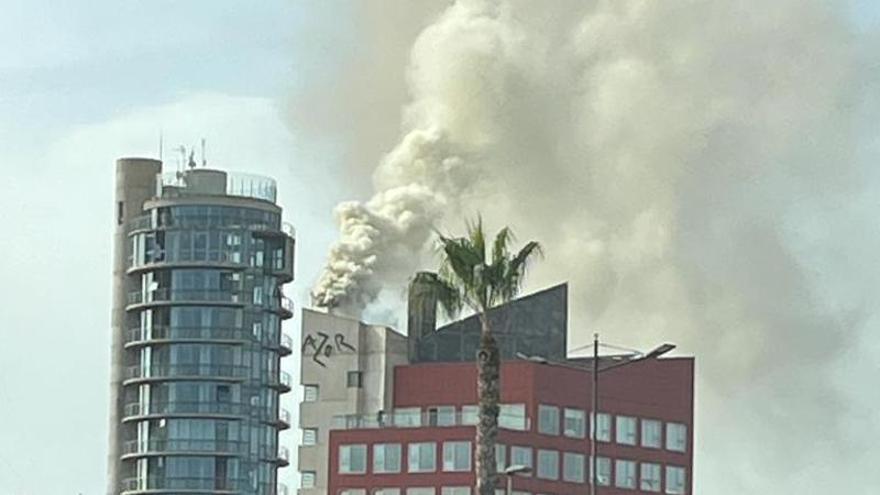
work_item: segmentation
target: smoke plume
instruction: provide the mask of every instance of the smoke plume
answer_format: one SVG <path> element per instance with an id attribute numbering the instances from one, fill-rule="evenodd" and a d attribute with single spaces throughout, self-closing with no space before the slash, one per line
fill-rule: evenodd
<path id="1" fill-rule="evenodd" d="M 543 242 L 547 259 L 535 267 L 530 285 L 537 287 L 567 279 L 571 285 L 571 344 L 584 344 L 594 330 L 613 343 L 647 346 L 669 340 L 698 359 L 696 493 L 876 493 L 866 469 L 880 459 L 876 440 L 880 422 L 867 411 L 880 405 L 863 377 L 880 371 L 864 347 L 872 322 L 876 327 L 880 269 L 873 257 L 880 245 L 880 233 L 872 216 L 880 181 L 869 165 L 877 151 L 870 143 L 876 124 L 878 73 L 865 61 L 865 35 L 854 32 L 845 18 L 847 3 L 818 0 L 777 0 L 773 2 L 620 0 L 588 2 L 458 1 L 439 14 L 414 15 L 413 24 L 426 26 L 415 38 L 398 40 L 411 51 L 405 74 L 410 99 L 401 112 L 401 140 L 371 170 L 376 195 L 364 203 L 346 203 L 337 210 L 341 236 L 313 293 L 320 304 L 362 309 L 385 287 L 398 287 L 412 270 L 426 263 L 432 228 L 459 231 L 463 216 L 481 211 L 488 225 L 511 225 L 521 238 Z M 388 27 L 376 16 L 375 34 Z"/>

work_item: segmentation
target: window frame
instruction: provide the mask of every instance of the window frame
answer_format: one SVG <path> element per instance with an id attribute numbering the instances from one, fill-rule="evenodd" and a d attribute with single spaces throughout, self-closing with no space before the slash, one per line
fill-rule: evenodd
<path id="1" fill-rule="evenodd" d="M 560 470 L 560 460 L 559 451 L 548 449 L 542 449 L 538 448 L 536 453 L 535 472 L 538 479 L 557 481 L 559 480 Z M 544 470 L 546 469 L 542 464 L 542 459 L 553 459 L 553 472 L 549 473 Z"/>
<path id="2" fill-rule="evenodd" d="M 442 472 L 467 472 L 471 471 L 473 464 L 473 457 L 472 453 L 473 445 L 471 441 L 465 440 L 451 440 L 442 442 Z M 458 455 L 462 446 L 466 455 L 466 467 L 457 467 Z M 451 456 L 451 467 L 447 467 L 447 458 Z"/>
<path id="3" fill-rule="evenodd" d="M 657 419 L 641 418 L 640 423 L 640 446 L 645 448 L 656 449 L 663 449 L 663 422 Z M 647 425 L 652 425 L 656 426 L 656 442 L 652 444 L 650 437 L 645 436 L 653 429 L 645 426 Z"/>
<path id="4" fill-rule="evenodd" d="M 376 443 L 372 445 L 372 470 L 373 474 L 396 474 L 402 472 L 403 463 L 402 459 L 403 447 L 401 443 L 395 442 L 385 442 L 381 443 Z M 386 449 L 396 447 L 397 453 L 397 463 L 396 470 L 389 469 L 387 466 L 389 457 L 387 454 Z M 380 456 L 376 454 L 381 448 L 382 454 L 381 456 L 383 463 L 381 467 L 376 463 Z"/>
<path id="5" fill-rule="evenodd" d="M 546 404 L 538 404 L 537 413 L 538 411 L 538 422 L 537 433 L 545 435 L 558 436 L 560 433 L 560 408 L 557 406 Z M 545 420 L 552 420 L 549 423 Z"/>
<path id="6" fill-rule="evenodd" d="M 657 463 L 641 462 L 639 468 L 639 489 L 643 491 L 660 493 L 662 490 L 663 481 L 662 476 L 663 472 L 661 464 Z M 656 485 L 652 487 L 645 487 L 645 481 L 652 478 L 646 475 L 646 468 L 653 469 L 656 473 Z"/>
<path id="7" fill-rule="evenodd" d="M 562 452 L 562 481 L 574 483 L 584 483 L 586 480 L 586 454 L 575 452 Z M 579 466 L 579 476 L 574 477 L 570 477 L 568 467 L 572 465 L 576 465 Z"/>
<path id="8" fill-rule="evenodd" d="M 634 416 L 622 415 L 615 415 L 615 443 L 620 445 L 637 446 L 639 442 L 638 418 Z M 631 425 L 633 431 L 628 431 L 628 429 L 621 426 Z M 621 438 L 625 435 L 629 436 L 629 439 Z"/>
<path id="9" fill-rule="evenodd" d="M 562 417 L 562 426 L 561 430 L 564 437 L 582 439 L 586 437 L 586 432 L 587 428 L 586 426 L 587 418 L 586 413 L 584 410 L 576 408 L 563 408 Z M 568 428 L 569 413 L 575 413 L 580 415 L 579 421 L 580 425 L 579 432 L 575 431 L 570 432 Z M 575 416 L 572 420 L 578 420 Z"/>
<path id="10" fill-rule="evenodd" d="M 614 459 L 614 487 L 617 488 L 634 490 L 638 489 L 639 484 L 638 475 L 638 467 L 636 461 L 628 459 Z M 631 467 L 631 476 L 627 479 L 631 480 L 631 485 L 621 484 L 621 466 L 625 466 L 623 465 Z"/>
<path id="11" fill-rule="evenodd" d="M 415 442 L 407 444 L 407 473 L 432 473 L 437 471 L 437 442 L 433 441 L 429 442 Z M 432 462 L 430 468 L 424 468 L 418 467 L 414 470 L 413 466 L 413 452 L 415 448 L 419 454 L 419 458 L 418 462 L 421 466 L 421 459 L 422 447 L 427 445 L 431 446 L 430 452 L 432 453 Z"/>
<path id="12" fill-rule="evenodd" d="M 338 474 L 343 474 L 347 475 L 356 474 L 366 474 L 367 470 L 367 444 L 344 444 L 339 446 L 339 454 L 337 470 Z M 351 469 L 352 459 L 351 453 L 356 449 L 363 452 L 363 470 L 355 470 Z M 347 450 L 349 451 L 348 460 L 349 470 L 343 470 L 344 462 L 346 457 L 343 452 Z"/>

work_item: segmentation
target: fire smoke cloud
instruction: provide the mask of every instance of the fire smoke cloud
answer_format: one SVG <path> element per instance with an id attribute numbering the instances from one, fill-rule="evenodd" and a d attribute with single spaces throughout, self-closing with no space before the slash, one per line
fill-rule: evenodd
<path id="1" fill-rule="evenodd" d="M 876 442 L 880 424 L 867 410 L 880 406 L 865 377 L 880 372 L 866 351 L 867 329 L 876 324 L 880 269 L 874 259 L 880 235 L 870 212 L 876 209 L 877 176 L 867 164 L 873 151 L 865 135 L 875 131 L 877 71 L 865 63 L 863 37 L 852 33 L 842 14 L 848 4 L 816 0 L 778 0 L 773 2 L 616 0 L 591 2 L 458 1 L 441 13 L 412 12 L 411 24 L 426 26 L 416 37 L 398 40 L 410 51 L 409 63 L 397 69 L 406 76 L 410 99 L 402 111 L 402 138 L 371 172 L 377 195 L 365 203 L 345 203 L 336 211 L 342 234 L 314 291 L 317 302 L 362 310 L 385 287 L 398 285 L 424 262 L 433 227 L 461 229 L 461 214 L 483 213 L 488 225 L 511 225 L 523 239 L 539 239 L 546 247 L 547 259 L 533 270 L 531 285 L 571 281 L 572 345 L 584 344 L 595 329 L 614 343 L 649 346 L 668 339 L 698 358 L 697 493 L 874 493 L 867 470 L 880 459 Z M 390 29 L 378 15 L 367 34 Z"/>

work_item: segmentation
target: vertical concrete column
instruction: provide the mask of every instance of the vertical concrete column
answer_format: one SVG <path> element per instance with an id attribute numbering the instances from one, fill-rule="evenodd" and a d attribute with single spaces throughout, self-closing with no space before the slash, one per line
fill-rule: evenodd
<path id="1" fill-rule="evenodd" d="M 116 163 L 115 201 L 113 207 L 113 216 L 115 224 L 114 239 L 113 278 L 113 295 L 111 321 L 111 356 L 110 425 L 108 459 L 108 472 L 107 491 L 108 495 L 116 495 L 120 493 L 123 432 L 121 421 L 123 415 L 124 399 L 123 386 L 125 362 L 124 346 L 126 326 L 125 308 L 129 286 L 127 275 L 129 241 L 127 237 L 127 226 L 130 220 L 142 214 L 144 202 L 154 196 L 156 191 L 156 177 L 161 171 L 161 162 L 153 159 L 135 158 L 121 158 Z"/>

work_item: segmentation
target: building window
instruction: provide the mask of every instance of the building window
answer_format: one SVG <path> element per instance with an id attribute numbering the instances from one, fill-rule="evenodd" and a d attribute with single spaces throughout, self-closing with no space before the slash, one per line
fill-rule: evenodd
<path id="1" fill-rule="evenodd" d="M 304 446 L 309 446 L 316 445 L 317 443 L 318 430 L 315 428 L 304 428 L 302 431 L 302 442 Z"/>
<path id="2" fill-rule="evenodd" d="M 616 460 L 615 465 L 615 486 L 619 488 L 634 489 L 636 488 L 636 464 L 634 461 L 624 460 Z"/>
<path id="3" fill-rule="evenodd" d="M 659 464 L 647 463 L 640 463 L 640 489 L 644 491 L 655 492 L 659 492 L 661 488 L 661 468 Z"/>
<path id="4" fill-rule="evenodd" d="M 685 469 L 681 467 L 670 466 L 666 466 L 666 493 L 673 495 L 681 495 L 685 493 L 686 476 Z"/>
<path id="5" fill-rule="evenodd" d="M 520 446 L 510 446 L 510 465 L 525 466 L 531 468 L 533 467 L 532 456 L 532 450 L 530 447 Z"/>
<path id="6" fill-rule="evenodd" d="M 313 471 L 301 471 L 301 487 L 306 489 L 315 487 L 316 473 Z"/>
<path id="7" fill-rule="evenodd" d="M 341 445 L 339 452 L 339 473 L 344 474 L 364 474 L 366 471 L 366 445 L 361 444 L 355 445 Z"/>
<path id="8" fill-rule="evenodd" d="M 432 442 L 425 442 L 421 443 L 411 443 L 408 447 L 408 470 L 410 473 L 429 472 L 434 472 L 436 469 L 436 443 Z"/>
<path id="9" fill-rule="evenodd" d="M 474 405 L 466 405 L 461 407 L 461 425 L 474 425 L 478 424 L 479 420 L 479 407 Z"/>
<path id="10" fill-rule="evenodd" d="M 554 406 L 539 404 L 538 409 L 538 432 L 544 434 L 555 435 L 559 435 L 559 408 Z"/>
<path id="11" fill-rule="evenodd" d="M 366 490 L 361 488 L 350 488 L 348 489 L 343 489 L 339 491 L 339 495 L 366 495 Z"/>
<path id="12" fill-rule="evenodd" d="M 373 444 L 373 473 L 399 473 L 401 470 L 401 454 L 402 448 L 400 444 L 394 443 L 387 443 L 383 444 Z"/>
<path id="13" fill-rule="evenodd" d="M 428 426 L 455 426 L 455 415 L 456 411 L 454 406 L 438 406 L 436 407 L 432 407 L 427 409 L 428 417 Z"/>
<path id="14" fill-rule="evenodd" d="M 679 423 L 666 423 L 666 449 L 669 450 L 679 452 L 685 452 L 687 443 L 687 426 Z"/>
<path id="15" fill-rule="evenodd" d="M 636 418 L 627 416 L 616 416 L 616 439 L 617 443 L 627 445 L 637 445 L 636 427 L 637 423 Z"/>
<path id="16" fill-rule="evenodd" d="M 381 488 L 373 490 L 373 495 L 400 495 L 400 488 L 389 488 Z"/>
<path id="17" fill-rule="evenodd" d="M 596 457 L 596 480 L 598 486 L 610 486 L 611 480 L 611 459 L 604 457 Z M 591 476 L 591 484 L 592 482 L 592 461 L 591 464 L 590 470 Z"/>
<path id="18" fill-rule="evenodd" d="M 574 409 L 564 408 L 564 421 L 563 432 L 565 436 L 575 438 L 585 438 L 585 411 L 578 409 Z"/>
<path id="19" fill-rule="evenodd" d="M 559 453 L 555 451 L 539 449 L 537 453 L 537 477 L 542 479 L 555 480 L 559 478 Z"/>
<path id="20" fill-rule="evenodd" d="M 318 385 L 304 385 L 304 393 L 303 402 L 316 402 L 319 397 L 319 389 Z"/>
<path id="21" fill-rule="evenodd" d="M 347 371 L 347 387 L 352 388 L 362 388 L 363 385 L 362 380 L 363 376 L 361 371 Z"/>
<path id="22" fill-rule="evenodd" d="M 563 480 L 568 482 L 581 483 L 585 482 L 585 458 L 584 454 L 565 452 L 563 455 Z"/>
<path id="23" fill-rule="evenodd" d="M 467 441 L 452 441 L 443 443 L 443 471 L 470 471 L 471 467 L 471 442 Z"/>
<path id="24" fill-rule="evenodd" d="M 471 491 L 469 486 L 465 486 L 447 487 L 445 486 L 441 488 L 441 495 L 470 495 Z"/>
<path id="25" fill-rule="evenodd" d="M 413 487 L 406 489 L 406 495 L 435 495 L 435 489 L 432 487 Z"/>
<path id="26" fill-rule="evenodd" d="M 662 444 L 661 432 L 662 424 L 659 420 L 641 419 L 641 446 L 651 448 L 661 448 Z"/>
<path id="27" fill-rule="evenodd" d="M 506 445 L 496 443 L 495 447 L 496 465 L 496 472 L 501 473 L 507 468 L 506 455 Z"/>
<path id="28" fill-rule="evenodd" d="M 526 430 L 526 425 L 525 404 L 501 404 L 500 407 L 498 422 L 500 428 L 516 430 Z"/>
<path id="29" fill-rule="evenodd" d="M 595 421 L 593 421 L 593 427 L 594 435 L 597 441 L 607 442 L 611 442 L 611 416 L 606 413 L 598 413 L 595 417 Z"/>
<path id="30" fill-rule="evenodd" d="M 394 415 L 394 425 L 400 427 L 417 427 L 421 426 L 421 409 L 417 407 L 412 408 L 403 408 L 395 409 L 393 413 Z"/>

